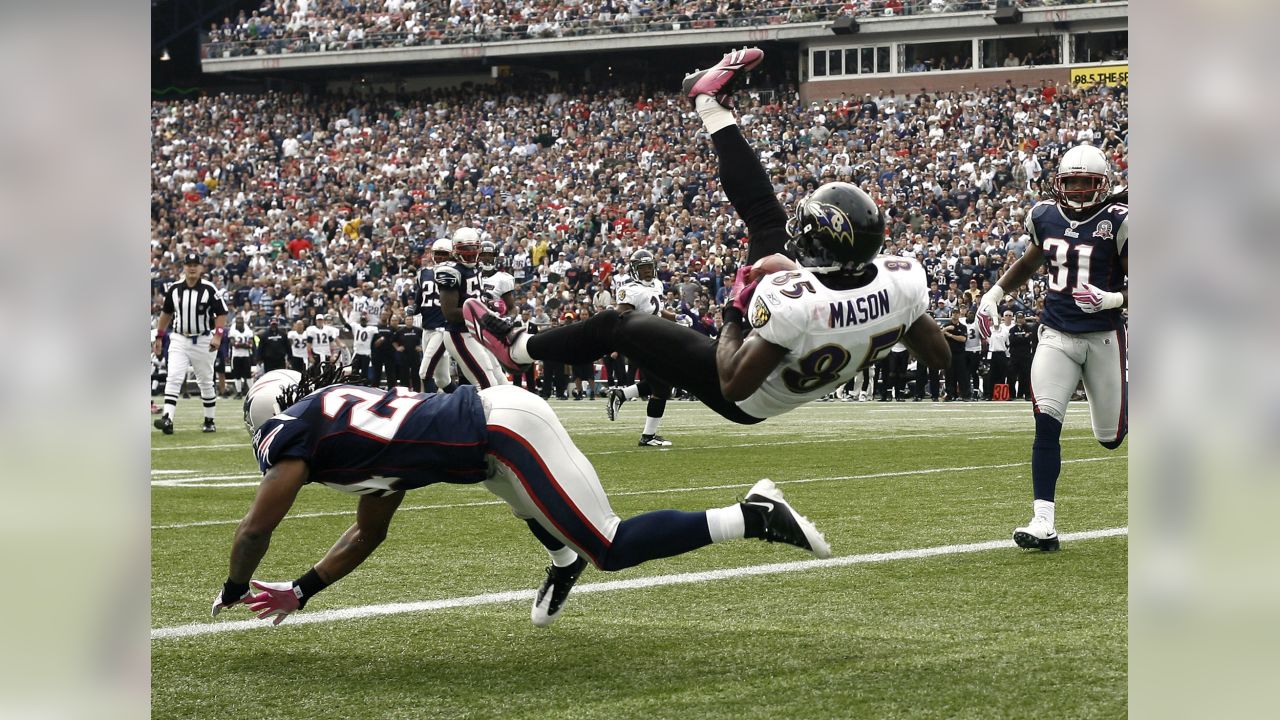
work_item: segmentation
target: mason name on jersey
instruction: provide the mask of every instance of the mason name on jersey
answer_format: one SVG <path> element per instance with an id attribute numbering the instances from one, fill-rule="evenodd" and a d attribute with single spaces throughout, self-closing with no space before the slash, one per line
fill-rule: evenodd
<path id="1" fill-rule="evenodd" d="M 802 268 L 770 274 L 758 284 L 748 315 L 754 335 L 789 351 L 754 394 L 736 404 L 745 412 L 757 418 L 768 418 L 794 409 L 825 394 L 883 356 L 904 336 L 908 327 L 927 310 L 928 294 L 924 268 L 912 259 L 880 255 L 873 260 L 876 275 L 862 287 L 840 290 L 825 286 L 814 273 Z"/>

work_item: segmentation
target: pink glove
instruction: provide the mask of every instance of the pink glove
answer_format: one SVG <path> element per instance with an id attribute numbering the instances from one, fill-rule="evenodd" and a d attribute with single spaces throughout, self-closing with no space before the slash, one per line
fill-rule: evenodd
<path id="1" fill-rule="evenodd" d="M 1073 290 L 1072 297 L 1079 308 L 1086 313 L 1095 313 L 1123 306 L 1124 298 L 1122 293 L 1104 291 L 1089 283 L 1084 283 Z"/>
<path id="2" fill-rule="evenodd" d="M 298 590 L 289 582 L 264 583 L 252 579 L 251 586 L 264 592 L 249 597 L 245 601 L 250 610 L 258 613 L 258 619 L 265 619 L 274 616 L 273 624 L 278 625 L 290 614 L 300 608 L 302 604 Z"/>
<path id="3" fill-rule="evenodd" d="M 752 294 L 759 280 L 749 280 L 752 267 L 744 266 L 738 269 L 735 278 L 728 295 L 729 304 L 738 309 L 745 317 Z"/>

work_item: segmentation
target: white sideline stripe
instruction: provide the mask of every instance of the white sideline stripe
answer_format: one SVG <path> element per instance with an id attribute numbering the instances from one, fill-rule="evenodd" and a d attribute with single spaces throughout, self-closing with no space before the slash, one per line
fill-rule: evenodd
<path id="1" fill-rule="evenodd" d="M 806 484 L 818 482 L 872 479 L 994 469 L 1003 469 L 1031 465 L 1027 462 L 974 466 L 966 466 L 905 471 L 894 471 L 859 475 L 839 476 L 774 481 L 779 485 Z M 752 482 L 722 485 L 667 488 L 632 491 L 609 492 L 609 497 L 619 497 L 743 488 L 751 487 Z M 505 501 L 492 500 L 461 503 L 439 504 L 420 506 L 401 506 L 398 511 L 426 510 L 505 505 Z M 151 530 L 174 529 L 219 525 L 237 525 L 241 519 L 228 520 L 212 520 L 164 525 L 152 525 Z M 343 516 L 355 515 L 355 510 L 290 514 L 284 520 L 304 518 Z M 1063 460 L 1062 464 L 1106 461 L 1128 458 L 1127 454 Z"/>
<path id="2" fill-rule="evenodd" d="M 168 475 L 189 474 L 198 472 L 194 470 L 176 469 L 170 469 L 166 470 L 151 470 L 151 476 L 164 475 Z"/>
<path id="3" fill-rule="evenodd" d="M 579 585 L 574 588 L 575 595 L 708 582 L 745 577 L 807 571 L 817 569 L 980 552 L 991 550 L 1016 547 L 1012 540 L 1004 539 L 965 544 L 940 546 L 838 557 L 822 560 L 797 561 L 700 572 L 683 573 Z M 286 622 L 292 626 L 348 620 L 531 600 L 536 593 L 533 589 L 525 589 L 437 600 L 371 605 L 299 614 Z M 275 627 L 258 619 L 216 623 L 201 623 L 151 629 L 151 640 L 160 640 Z M 1061 540 L 1070 542 L 1129 535 L 1127 526 L 1059 535 Z"/>

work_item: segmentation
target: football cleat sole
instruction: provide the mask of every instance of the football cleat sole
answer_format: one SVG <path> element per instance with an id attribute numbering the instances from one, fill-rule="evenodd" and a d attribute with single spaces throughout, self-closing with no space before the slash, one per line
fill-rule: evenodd
<path id="1" fill-rule="evenodd" d="M 1030 533 L 1016 530 L 1013 534 L 1013 540 L 1018 547 L 1025 549 L 1036 549 L 1047 552 L 1058 551 L 1060 547 L 1059 539 L 1057 535 L 1047 538 L 1040 538 Z"/>

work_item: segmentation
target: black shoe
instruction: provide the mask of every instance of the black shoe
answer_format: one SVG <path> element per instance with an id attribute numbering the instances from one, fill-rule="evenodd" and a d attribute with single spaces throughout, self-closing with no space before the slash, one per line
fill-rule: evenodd
<path id="1" fill-rule="evenodd" d="M 586 559 L 579 557 L 573 564 L 562 568 L 553 565 L 546 568 L 546 579 L 538 591 L 532 608 L 531 619 L 535 626 L 544 627 L 553 623 L 561 612 L 569 594 L 587 564 Z"/>
<path id="2" fill-rule="evenodd" d="M 626 402 L 625 391 L 621 388 L 616 387 L 610 389 L 608 393 L 608 402 L 606 408 L 606 412 L 607 416 L 610 421 L 616 421 L 620 407 Z"/>
<path id="3" fill-rule="evenodd" d="M 749 537 L 759 537 L 769 542 L 782 542 L 810 551 L 820 558 L 830 558 L 832 553 L 829 545 L 822 534 L 811 521 L 798 513 L 786 502 L 780 489 L 770 479 L 762 479 L 752 487 L 742 505 L 744 512 L 757 512 L 763 523 L 762 536 L 749 535 Z M 748 529 L 754 524 L 748 519 Z"/>
<path id="4" fill-rule="evenodd" d="M 161 417 L 155 420 L 153 424 L 157 429 L 161 430 L 163 434 L 170 435 L 174 434 L 174 426 L 170 417 L 166 415 L 162 415 Z"/>
<path id="5" fill-rule="evenodd" d="M 672 443 L 661 436 L 656 434 L 651 435 L 643 433 L 638 444 L 640 446 L 655 446 L 660 447 L 671 446 Z"/>
<path id="6" fill-rule="evenodd" d="M 205 418 L 203 425 L 202 432 L 207 433 L 211 433 L 216 432 L 216 428 L 215 421 L 209 418 Z"/>

